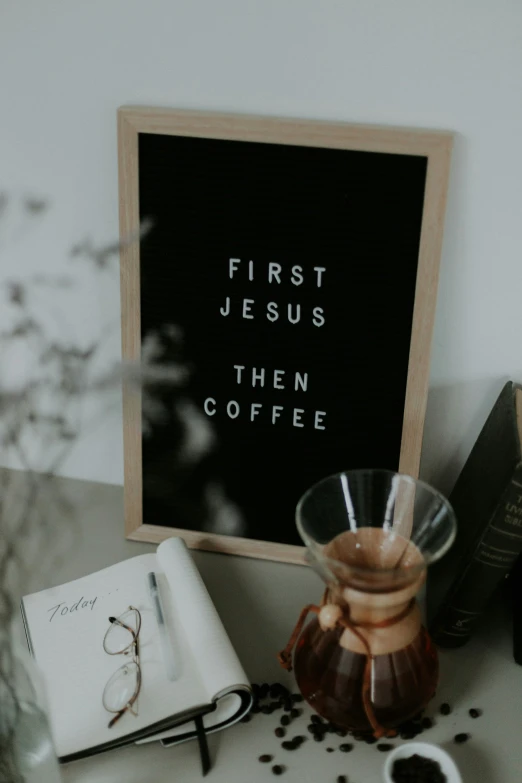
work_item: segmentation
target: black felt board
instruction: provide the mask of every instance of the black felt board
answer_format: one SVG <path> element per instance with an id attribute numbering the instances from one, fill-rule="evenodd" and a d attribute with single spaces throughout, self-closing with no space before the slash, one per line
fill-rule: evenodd
<path id="1" fill-rule="evenodd" d="M 152 425 L 150 435 L 143 439 L 143 522 L 154 525 L 223 532 L 210 526 L 200 498 L 205 485 L 219 486 L 241 513 L 242 528 L 229 531 L 254 539 L 298 545 L 293 512 L 299 497 L 312 484 L 330 473 L 352 468 L 375 467 L 398 469 L 427 163 L 427 157 L 139 133 L 139 185 L 140 217 L 152 217 L 156 224 L 141 246 L 141 338 L 169 323 L 183 328 L 184 358 L 194 369 L 187 394 L 200 410 L 217 411 L 209 418 L 217 436 L 215 449 L 193 470 L 171 476 L 172 458 L 181 428 L 176 416 Z M 281 264 L 281 283 L 268 283 L 268 263 Z M 264 386 L 252 386 L 252 369 L 265 370 Z M 294 265 L 302 269 L 303 283 L 297 287 L 290 280 Z M 230 419 L 225 406 L 232 400 L 239 405 L 239 416 Z M 267 304 L 277 303 L 279 320 L 267 319 Z M 286 312 L 290 304 L 294 320 L 300 304 L 300 322 L 289 323 Z M 241 259 L 231 280 L 229 273 L 230 258 Z M 284 371 L 278 382 L 286 388 L 274 389 L 274 370 Z M 271 423 L 273 405 L 283 406 L 275 423 Z M 303 410 L 297 421 L 303 427 L 293 426 L 293 408 Z M 254 421 L 250 421 L 252 403 L 261 403 Z M 243 299 L 253 300 L 245 311 L 252 319 L 242 317 Z M 324 267 L 319 288 L 314 267 Z M 244 367 L 239 385 L 234 364 Z M 220 314 L 230 297 L 230 315 Z M 249 280 L 249 261 L 253 261 L 254 280 Z M 300 373 L 301 386 L 295 390 L 295 373 Z M 301 389 L 307 373 L 307 390 Z"/>

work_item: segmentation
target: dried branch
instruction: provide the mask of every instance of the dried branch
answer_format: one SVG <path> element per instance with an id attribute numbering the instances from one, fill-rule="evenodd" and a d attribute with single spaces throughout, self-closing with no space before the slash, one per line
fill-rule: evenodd
<path id="1" fill-rule="evenodd" d="M 94 395 L 102 397 L 123 383 L 141 393 L 144 433 L 160 421 L 174 416 L 179 425 L 179 440 L 169 458 L 169 489 L 176 485 L 175 471 L 183 479 L 214 447 L 215 437 L 208 421 L 190 399 L 186 391 L 192 370 L 178 358 L 181 354 L 182 332 L 171 324 L 143 341 L 141 361 L 137 363 L 124 362 L 102 370 L 97 369 L 106 331 L 89 345 L 78 345 L 70 338 L 71 330 L 64 327 L 52 336 L 33 306 L 34 294 L 40 287 L 69 292 L 75 285 L 75 276 L 68 271 L 57 275 L 36 275 L 24 281 L 13 279 L 6 281 L 0 290 L 13 313 L 12 325 L 0 332 L 0 450 L 5 460 L 15 458 L 25 471 L 20 484 L 20 476 L 0 469 L 0 704 L 0 781 L 23 782 L 17 766 L 15 736 L 20 707 L 13 677 L 15 658 L 9 630 L 16 608 L 13 598 L 13 583 L 23 584 L 30 573 L 40 564 L 49 539 L 62 542 L 62 551 L 54 550 L 54 559 L 62 557 L 67 545 L 65 534 L 73 529 L 74 510 L 54 479 L 82 435 L 103 421 L 111 401 L 93 417 L 84 417 L 85 402 Z M 208 487 L 194 513 L 200 520 L 203 509 L 225 532 L 239 532 L 242 524 L 239 511 L 227 500 L 221 487 L 214 483 Z M 95 274 L 103 274 L 112 268 L 122 248 L 122 242 L 98 247 L 88 239 L 71 248 L 70 258 L 83 260 Z M 11 373 L 6 357 L 22 346 L 29 351 L 31 359 L 26 380 L 8 386 Z M 40 216 L 49 206 L 43 198 L 27 197 L 22 202 L 22 212 L 30 221 Z M 152 227 L 152 221 L 146 221 L 135 236 L 128 237 L 123 246 L 139 241 Z M 0 194 L 0 219 L 12 204 L 6 194 Z M 58 537 L 53 507 L 60 510 L 59 517 L 65 521 Z"/>

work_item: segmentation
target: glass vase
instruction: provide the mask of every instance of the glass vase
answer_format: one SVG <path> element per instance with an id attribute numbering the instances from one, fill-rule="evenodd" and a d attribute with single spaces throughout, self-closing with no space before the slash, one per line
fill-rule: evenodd
<path id="1" fill-rule="evenodd" d="M 61 777 L 59 766 L 52 739 L 50 727 L 46 711 L 46 701 L 42 677 L 26 647 L 16 638 L 8 640 L 2 635 L 0 641 L 2 673 L 0 684 L 0 780 L 12 783 L 60 783 Z"/>
<path id="2" fill-rule="evenodd" d="M 452 544 L 456 530 L 454 514 L 447 500 L 433 488 L 408 476 L 386 471 L 368 470 L 347 472 L 326 478 L 304 494 L 297 507 L 297 528 L 307 548 L 307 558 L 327 585 L 321 604 L 304 607 L 288 646 L 280 655 L 282 665 L 291 670 L 294 643 L 293 665 L 298 686 L 305 699 L 321 716 L 336 725 L 353 731 L 373 733 L 375 737 L 394 736 L 398 727 L 422 711 L 435 693 L 438 680 L 437 652 L 421 622 L 421 614 L 416 597 L 425 580 L 427 566 L 442 556 Z M 302 631 L 309 612 L 316 615 Z"/>

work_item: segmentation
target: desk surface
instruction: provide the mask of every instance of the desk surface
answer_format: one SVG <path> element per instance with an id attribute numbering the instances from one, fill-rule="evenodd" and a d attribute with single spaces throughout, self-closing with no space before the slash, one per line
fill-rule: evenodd
<path id="1" fill-rule="evenodd" d="M 461 771 L 465 783 L 520 783 L 522 766 L 522 668 L 513 663 L 507 611 L 499 606 L 494 607 L 474 639 L 462 650 L 441 652 L 441 681 L 430 716 L 444 700 L 450 702 L 454 709 L 449 717 L 438 716 L 435 727 L 422 735 L 421 739 L 440 744 L 451 752 Z M 321 582 L 309 568 L 208 553 L 194 552 L 194 558 L 247 673 L 253 683 L 280 681 L 292 686 L 292 679 L 277 666 L 276 653 L 285 643 L 302 605 L 317 600 L 321 593 Z M 372 746 L 357 742 L 352 753 L 339 752 L 340 738 L 320 744 L 309 740 L 296 752 L 283 751 L 274 733 L 279 717 L 278 712 L 270 716 L 255 715 L 250 723 L 240 724 L 208 738 L 214 765 L 208 779 L 217 783 L 265 783 L 270 780 L 305 783 L 334 782 L 339 774 L 346 774 L 350 783 L 380 783 L 385 755 Z M 39 589 L 73 579 L 128 557 L 152 550 L 152 546 L 126 541 L 123 535 L 122 488 L 69 480 L 60 480 L 60 485 L 79 512 L 58 567 L 36 576 L 30 589 Z M 63 767 L 63 783 L 163 783 L 201 781 L 197 746 L 191 742 L 167 750 L 156 744 L 138 747 L 132 746 Z M 269 765 L 258 763 L 259 754 L 270 753 L 286 766 L 286 773 L 278 779 L 272 776 Z M 291 735 L 306 734 L 306 713 L 294 722 Z M 453 742 L 454 733 L 468 731 L 473 735 L 468 743 L 457 747 Z M 466 713 L 471 706 L 483 709 L 483 716 L 473 721 Z M 336 748 L 332 753 L 325 752 L 328 746 Z"/>

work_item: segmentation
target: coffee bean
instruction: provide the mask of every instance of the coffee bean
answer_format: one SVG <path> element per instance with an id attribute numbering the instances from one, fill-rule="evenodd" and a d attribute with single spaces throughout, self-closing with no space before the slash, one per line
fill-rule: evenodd
<path id="1" fill-rule="evenodd" d="M 423 729 L 420 723 L 413 720 L 403 722 L 400 727 L 400 731 L 403 732 L 413 733 L 415 735 L 421 733 Z"/>
<path id="2" fill-rule="evenodd" d="M 285 771 L 285 767 L 282 765 L 274 765 L 272 768 L 272 773 L 275 775 L 280 775 Z"/>
<path id="3" fill-rule="evenodd" d="M 285 737 L 286 733 L 286 731 L 284 728 L 280 727 L 279 727 L 275 729 L 274 733 L 276 737 L 281 738 Z"/>
<path id="4" fill-rule="evenodd" d="M 252 690 L 254 697 L 259 697 L 260 687 L 260 685 L 256 683 L 253 683 L 251 687 L 252 687 Z"/>
<path id="5" fill-rule="evenodd" d="M 245 723 L 250 722 L 251 718 L 251 716 L 250 714 L 246 714 L 241 718 L 241 722 Z"/>
<path id="6" fill-rule="evenodd" d="M 290 719 L 288 715 L 282 715 L 280 719 L 280 724 L 283 726 L 288 726 L 290 723 Z"/>
<path id="7" fill-rule="evenodd" d="M 310 719 L 312 723 L 319 724 L 323 724 L 321 717 L 315 714 L 313 715 L 312 715 Z"/>
<path id="8" fill-rule="evenodd" d="M 272 755 L 266 754 L 262 754 L 258 759 L 259 762 L 264 763 L 268 763 L 272 761 L 273 757 Z"/>
<path id="9" fill-rule="evenodd" d="M 367 744 L 375 744 L 377 741 L 377 739 L 372 735 L 367 735 L 364 740 Z"/>
<path id="10" fill-rule="evenodd" d="M 324 734 L 322 733 L 315 733 L 314 736 L 314 740 L 317 742 L 322 742 L 324 739 Z"/>
<path id="11" fill-rule="evenodd" d="M 334 752 L 334 748 L 331 747 L 327 747 L 326 750 L 329 754 L 330 753 Z"/>
<path id="12" fill-rule="evenodd" d="M 349 743 L 344 743 L 339 746 L 339 749 L 343 752 L 351 752 L 353 749 L 353 744 Z"/>
<path id="13" fill-rule="evenodd" d="M 292 741 L 295 743 L 300 745 L 301 744 L 307 740 L 307 737 L 302 735 L 296 735 L 298 736 L 294 737 Z"/>
<path id="14" fill-rule="evenodd" d="M 416 737 L 421 733 L 422 733 L 422 729 L 420 729 L 413 724 L 414 723 L 410 723 L 401 727 L 400 733 L 400 737 L 407 740 L 412 739 Z"/>
<path id="15" fill-rule="evenodd" d="M 482 714 L 482 710 L 475 708 L 470 708 L 469 713 L 470 717 L 475 719 L 481 716 Z"/>
<path id="16" fill-rule="evenodd" d="M 445 716 L 449 715 L 451 712 L 451 708 L 449 704 L 447 703 L 443 703 L 440 707 L 440 713 Z"/>
<path id="17" fill-rule="evenodd" d="M 261 713 L 269 715 L 273 713 L 274 710 L 272 706 L 270 705 L 263 705 L 260 709 Z"/>
<path id="18" fill-rule="evenodd" d="M 274 699 L 278 698 L 284 695 L 283 690 L 283 686 L 279 683 L 274 683 L 270 686 L 269 691 L 269 696 Z"/>
<path id="19" fill-rule="evenodd" d="M 424 717 L 422 720 L 421 724 L 424 729 L 428 729 L 432 728 L 433 724 L 433 720 L 432 719 L 428 717 Z"/>
<path id="20" fill-rule="evenodd" d="M 251 709 L 251 713 L 258 714 L 256 713 L 260 713 L 261 709 L 261 708 L 258 703 L 254 703 Z"/>
<path id="21" fill-rule="evenodd" d="M 290 710 L 290 717 L 294 719 L 298 717 L 302 714 L 302 710 L 301 710 L 294 708 Z"/>
<path id="22" fill-rule="evenodd" d="M 297 749 L 297 745 L 292 741 L 284 741 L 280 744 L 283 749 L 291 751 Z"/>
<path id="23" fill-rule="evenodd" d="M 291 712 L 293 709 L 293 702 L 290 700 L 286 699 L 284 703 L 283 708 L 285 712 Z"/>
<path id="24" fill-rule="evenodd" d="M 393 749 L 394 746 L 390 743 L 378 743 L 377 746 L 377 750 L 381 751 L 382 752 L 387 752 Z"/>
<path id="25" fill-rule="evenodd" d="M 265 699 L 268 695 L 269 691 L 269 687 L 268 683 L 264 683 L 260 685 L 259 692 L 260 698 Z"/>
<path id="26" fill-rule="evenodd" d="M 336 735 L 340 737 L 345 737 L 348 735 L 348 731 L 346 729 L 338 728 L 335 732 Z"/>
<path id="27" fill-rule="evenodd" d="M 456 735 L 455 735 L 454 739 L 455 743 L 460 744 L 467 742 L 470 738 L 470 734 L 466 733 L 460 733 Z"/>
<path id="28" fill-rule="evenodd" d="M 337 778 L 337 779 L 336 783 L 348 783 L 348 779 L 346 775 L 339 775 Z"/>
<path id="29" fill-rule="evenodd" d="M 304 698 L 302 694 L 298 693 L 294 693 L 291 697 L 294 703 L 304 702 Z"/>

